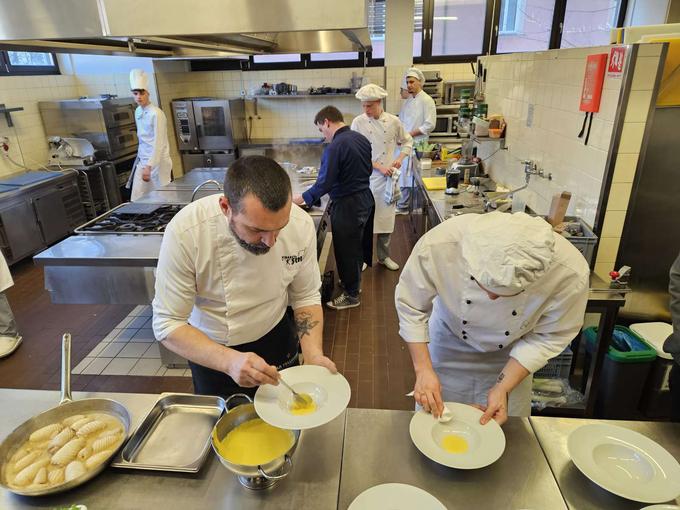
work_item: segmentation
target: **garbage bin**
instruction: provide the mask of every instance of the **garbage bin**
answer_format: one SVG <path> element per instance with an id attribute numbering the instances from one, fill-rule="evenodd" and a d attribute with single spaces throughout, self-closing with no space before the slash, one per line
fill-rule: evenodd
<path id="1" fill-rule="evenodd" d="M 630 329 L 649 344 L 656 350 L 657 357 L 653 363 L 644 388 L 640 405 L 640 410 L 648 418 L 670 418 L 671 406 L 671 397 L 669 385 L 669 375 L 674 362 L 671 354 L 663 352 L 663 344 L 667 337 L 674 331 L 671 324 L 660 322 L 652 322 L 648 323 L 631 324 Z"/>
<path id="2" fill-rule="evenodd" d="M 656 350 L 629 329 L 622 326 L 615 326 L 614 335 L 604 361 L 601 372 L 598 392 L 595 396 L 595 415 L 599 418 L 633 419 L 639 416 L 638 409 L 642 394 L 644 385 L 656 356 Z M 592 356 L 596 350 L 597 327 L 591 327 L 583 330 L 586 347 L 584 374 L 588 373 Z"/>

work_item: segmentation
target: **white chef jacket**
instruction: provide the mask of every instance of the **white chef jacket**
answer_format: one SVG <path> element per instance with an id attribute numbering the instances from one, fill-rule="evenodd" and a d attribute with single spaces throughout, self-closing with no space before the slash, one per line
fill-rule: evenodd
<path id="1" fill-rule="evenodd" d="M 14 285 L 13 279 L 7 263 L 3 253 L 0 250 L 0 292 L 3 292 Z"/>
<path id="2" fill-rule="evenodd" d="M 460 341 L 478 351 L 490 353 L 512 346 L 509 354 L 532 373 L 543 367 L 549 359 L 559 354 L 578 333 L 582 325 L 588 297 L 589 279 L 589 268 L 581 253 L 562 236 L 555 233 L 555 247 L 553 259 L 547 273 L 516 296 L 491 300 L 472 277 L 461 254 L 461 241 L 475 215 L 465 215 L 447 220 L 428 232 L 418 241 L 402 272 L 394 295 L 400 324 L 400 334 L 406 342 L 426 342 L 430 340 L 429 322 L 442 324 L 449 333 L 452 342 Z"/>
<path id="3" fill-rule="evenodd" d="M 436 108 L 434 100 L 425 92 L 422 90 L 415 96 L 409 96 L 403 103 L 399 116 L 400 119 L 409 133 L 417 128 L 424 134 L 414 137 L 415 143 L 423 140 L 427 141 L 430 133 L 434 130 L 436 123 Z M 412 163 L 405 160 L 404 169 L 400 176 L 400 187 L 412 187 Z"/>
<path id="4" fill-rule="evenodd" d="M 277 325 L 289 304 L 293 309 L 320 304 L 320 276 L 316 248 L 316 234 L 312 218 L 296 205 L 292 207 L 289 222 L 281 231 L 274 245 L 265 255 L 255 255 L 242 248 L 234 237 L 220 208 L 218 196 L 211 195 L 185 206 L 169 223 L 163 237 L 156 274 L 155 295 L 153 302 L 153 327 L 156 338 L 161 341 L 176 329 L 188 323 L 199 329 L 216 342 L 231 346 L 257 341 Z"/>
<path id="5" fill-rule="evenodd" d="M 135 118 L 137 129 L 137 134 L 139 141 L 138 154 L 128 186 L 132 185 L 131 201 L 135 201 L 144 194 L 154 190 L 170 182 L 171 178 L 172 162 L 170 157 L 167 130 L 167 118 L 161 109 L 150 103 L 145 107 L 138 106 L 135 111 Z M 146 182 L 142 180 L 142 168 L 149 164 L 152 168 L 150 181 Z"/>
<path id="6" fill-rule="evenodd" d="M 378 119 L 369 116 L 364 113 L 354 118 L 351 125 L 351 129 L 362 134 L 370 141 L 372 149 L 372 161 L 388 167 L 395 160 L 397 151 L 408 156 L 412 151 L 413 140 L 397 116 L 383 111 Z M 394 231 L 395 211 L 395 204 L 386 204 L 384 198 L 387 185 L 392 185 L 392 178 L 384 175 L 374 168 L 370 178 L 370 188 L 374 196 L 375 203 L 374 226 L 373 233 L 390 233 Z"/>

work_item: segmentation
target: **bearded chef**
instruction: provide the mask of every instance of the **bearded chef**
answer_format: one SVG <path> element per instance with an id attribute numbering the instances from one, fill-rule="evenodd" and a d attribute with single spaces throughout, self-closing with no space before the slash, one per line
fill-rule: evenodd
<path id="1" fill-rule="evenodd" d="M 399 118 L 416 143 L 428 140 L 429 135 L 435 127 L 437 114 L 434 100 L 422 89 L 426 79 L 418 68 L 409 68 L 404 77 L 408 95 L 399 114 Z M 404 169 L 400 176 L 401 198 L 397 204 L 397 214 L 407 214 L 413 188 L 412 171 L 412 162 L 410 157 L 404 164 Z"/>
<path id="2" fill-rule="evenodd" d="M 12 310 L 5 294 L 5 290 L 14 285 L 14 283 L 3 253 L 0 251 L 0 358 L 6 357 L 13 353 L 19 346 L 22 341 L 22 337 L 18 334 L 17 327 Z"/>
<path id="3" fill-rule="evenodd" d="M 150 102 L 149 87 L 149 79 L 147 73 L 140 69 L 133 69 L 130 73 L 130 84 L 134 99 L 138 106 L 135 112 L 135 118 L 139 143 L 137 158 L 134 163 L 131 175 L 127 184 L 127 189 L 132 188 L 131 195 L 131 201 L 136 201 L 143 195 L 169 183 L 171 179 L 172 162 L 170 158 L 167 131 L 167 122 L 166 117 L 162 110 Z"/>
<path id="4" fill-rule="evenodd" d="M 531 374 L 545 365 L 549 359 L 558 355 L 578 333 L 583 323 L 589 288 L 589 267 L 580 252 L 544 220 L 521 213 L 513 214 L 494 212 L 482 215 L 470 214 L 451 218 L 426 233 L 417 243 L 402 272 L 395 294 L 401 336 L 407 343 L 416 373 L 414 396 L 417 403 L 435 416 L 441 416 L 444 401 L 473 404 L 483 410 L 482 425 L 493 419 L 502 424 L 509 416 L 529 416 L 531 408 Z"/>
<path id="5" fill-rule="evenodd" d="M 385 199 L 386 188 L 393 185 L 392 176 L 394 170 L 402 167 L 403 160 L 411 153 L 413 140 L 397 117 L 383 110 L 382 101 L 388 94 L 383 88 L 374 84 L 368 84 L 359 89 L 354 96 L 361 101 L 364 113 L 354 118 L 351 129 L 362 134 L 370 141 L 372 150 L 372 165 L 373 169 L 370 179 L 370 187 L 376 203 L 373 232 L 377 234 L 377 248 L 378 262 L 394 272 L 400 267 L 389 255 L 390 238 L 394 229 L 395 217 L 395 202 L 387 203 Z M 394 156 L 398 150 L 398 156 Z"/>

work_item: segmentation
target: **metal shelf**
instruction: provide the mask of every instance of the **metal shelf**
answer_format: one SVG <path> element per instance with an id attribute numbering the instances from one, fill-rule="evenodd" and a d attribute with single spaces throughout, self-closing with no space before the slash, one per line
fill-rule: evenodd
<path id="1" fill-rule="evenodd" d="M 315 98 L 338 97 L 354 97 L 354 93 L 343 93 L 341 94 L 293 94 L 271 95 L 261 95 L 249 96 L 245 98 L 251 100 L 256 99 L 287 99 L 310 98 Z"/>

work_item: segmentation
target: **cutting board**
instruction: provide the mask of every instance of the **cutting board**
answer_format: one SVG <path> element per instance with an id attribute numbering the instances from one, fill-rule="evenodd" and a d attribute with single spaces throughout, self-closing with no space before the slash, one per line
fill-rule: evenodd
<path id="1" fill-rule="evenodd" d="M 446 187 L 446 176 L 440 177 L 425 177 L 422 179 L 424 185 L 427 190 L 444 190 Z"/>

